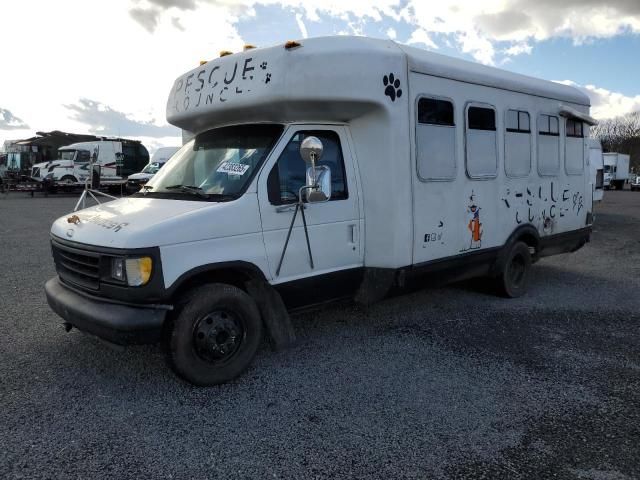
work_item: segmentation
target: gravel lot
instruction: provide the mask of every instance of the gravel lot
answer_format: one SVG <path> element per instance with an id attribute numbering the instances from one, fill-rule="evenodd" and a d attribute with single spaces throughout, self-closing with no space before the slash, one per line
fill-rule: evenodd
<path id="1" fill-rule="evenodd" d="M 75 331 L 66 334 L 46 303 L 42 286 L 54 273 L 48 241 L 50 222 L 71 210 L 77 197 L 30 198 L 21 193 L 0 198 L 0 478 L 174 478 L 292 478 L 544 479 L 553 478 L 622 480 L 640 478 L 640 193 L 613 191 L 599 207 L 592 242 L 575 254 L 551 257 L 536 264 L 529 295 L 517 300 L 495 298 L 478 281 L 426 290 L 384 301 L 368 309 L 337 306 L 294 319 L 300 342 L 294 349 L 277 354 L 263 347 L 252 369 L 234 383 L 204 390 L 181 382 L 167 369 L 158 346 L 115 349 Z"/>

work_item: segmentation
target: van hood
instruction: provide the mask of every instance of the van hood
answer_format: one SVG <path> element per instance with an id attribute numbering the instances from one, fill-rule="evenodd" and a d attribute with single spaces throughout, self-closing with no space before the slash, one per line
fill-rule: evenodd
<path id="1" fill-rule="evenodd" d="M 257 211 L 257 199 L 255 195 L 246 195 L 232 202 L 215 202 L 133 197 L 115 200 L 60 217 L 52 225 L 51 234 L 62 239 L 88 245 L 118 248 L 146 248 L 254 232 L 259 230 L 259 218 L 245 221 L 234 221 L 237 217 L 237 208 Z"/>

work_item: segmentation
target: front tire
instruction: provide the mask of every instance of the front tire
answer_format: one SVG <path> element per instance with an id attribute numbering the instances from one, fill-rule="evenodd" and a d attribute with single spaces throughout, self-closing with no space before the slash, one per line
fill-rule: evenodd
<path id="1" fill-rule="evenodd" d="M 225 284 L 208 284 L 190 291 L 187 296 L 187 302 L 176 317 L 170 329 L 168 354 L 170 365 L 177 375 L 189 382 L 201 386 L 210 386 L 225 383 L 240 375 L 250 364 L 255 356 L 262 340 L 262 323 L 258 309 L 252 298 L 239 288 Z"/>
<path id="2" fill-rule="evenodd" d="M 523 242 L 516 242 L 511 249 L 502 268 L 502 270 L 496 279 L 496 284 L 499 294 L 508 298 L 516 298 L 525 294 L 528 286 L 532 261 L 528 245 Z"/>

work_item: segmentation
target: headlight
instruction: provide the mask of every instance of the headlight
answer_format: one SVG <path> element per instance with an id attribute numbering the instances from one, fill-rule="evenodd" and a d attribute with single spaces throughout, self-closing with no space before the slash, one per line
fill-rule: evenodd
<path id="1" fill-rule="evenodd" d="M 128 258 L 125 260 L 127 283 L 131 286 L 139 286 L 144 285 L 149 281 L 152 270 L 152 259 L 149 257 L 142 257 L 140 258 Z"/>
<path id="2" fill-rule="evenodd" d="M 145 285 L 149 281 L 152 271 L 152 259 L 149 257 L 129 258 L 115 257 L 111 261 L 111 276 L 112 278 L 121 282 L 125 282 L 130 286 L 140 286 Z"/>
<path id="3" fill-rule="evenodd" d="M 125 280 L 125 275 L 124 258 L 112 258 L 111 265 L 111 278 L 124 282 Z"/>

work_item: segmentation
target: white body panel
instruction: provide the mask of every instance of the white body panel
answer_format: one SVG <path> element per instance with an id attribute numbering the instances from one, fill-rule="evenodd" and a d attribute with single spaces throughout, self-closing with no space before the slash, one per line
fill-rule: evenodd
<path id="1" fill-rule="evenodd" d="M 602 201 L 604 193 L 604 160 L 600 142 L 596 139 L 591 138 L 588 139 L 589 153 L 589 161 L 590 181 L 592 185 L 593 197 L 593 201 L 596 202 Z M 598 185 L 598 178 L 602 179 L 601 185 Z"/>
<path id="2" fill-rule="evenodd" d="M 166 287 L 192 268 L 218 262 L 242 261 L 255 264 L 272 284 L 355 267 L 399 268 L 503 245 L 517 226 L 531 224 L 542 237 L 585 228 L 592 202 L 586 139 L 566 138 L 563 117 L 558 138 L 559 171 L 550 176 L 539 174 L 538 158 L 548 156 L 548 145 L 535 134 L 536 116 L 541 113 L 559 115 L 562 106 L 587 116 L 589 109 L 588 97 L 575 89 L 379 40 L 336 37 L 304 40 L 302 46 L 288 51 L 281 46 L 254 50 L 220 58 L 177 78 L 167 104 L 167 120 L 183 129 L 185 139 L 219 126 L 270 121 L 289 125 L 240 200 L 223 203 L 142 198 L 121 200 L 79 213 L 81 225 L 72 227 L 74 241 L 97 245 L 128 248 L 160 246 Z M 343 150 L 349 199 L 308 205 L 306 212 L 316 268 L 311 270 L 299 216 L 280 275 L 275 274 L 292 213 L 280 211 L 267 201 L 266 178 L 293 131 L 306 129 L 330 129 L 338 133 Z M 454 141 L 454 148 L 436 154 L 454 157 L 455 175 L 445 181 L 418 178 L 416 152 L 416 106 L 419 95 L 449 98 L 455 106 L 455 128 L 444 133 Z M 518 144 L 517 150 L 529 149 L 532 163 L 528 174 L 514 179 L 505 175 L 505 111 L 515 108 L 530 112 L 532 131 L 530 141 Z M 491 105 L 496 111 L 496 132 L 492 134 L 466 131 L 466 108 L 472 104 Z M 482 165 L 496 166 L 495 175 L 471 179 L 465 158 L 475 155 Z M 472 238 L 470 204 L 478 205 L 482 230 L 481 240 Z M 584 168 L 573 174 L 566 173 L 565 156 L 577 155 Z M 70 227 L 63 217 L 53 225 L 53 234 L 66 239 Z M 434 136 L 421 147 L 430 148 Z"/>

